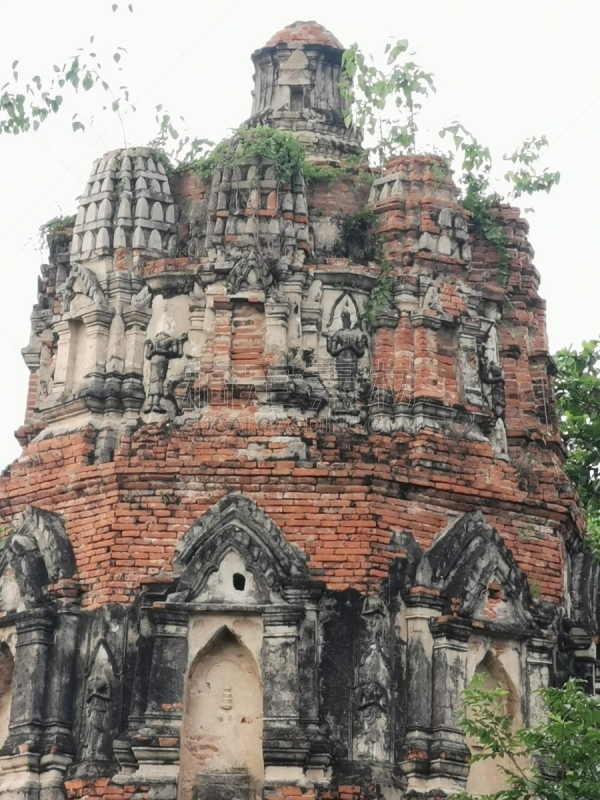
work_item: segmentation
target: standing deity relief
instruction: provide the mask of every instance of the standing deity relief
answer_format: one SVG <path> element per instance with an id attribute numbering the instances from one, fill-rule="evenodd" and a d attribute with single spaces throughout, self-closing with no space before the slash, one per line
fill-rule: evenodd
<path id="1" fill-rule="evenodd" d="M 483 400 L 488 409 L 492 412 L 494 419 L 493 427 L 490 436 L 492 446 L 499 457 L 508 458 L 508 445 L 504 420 L 506 406 L 505 383 L 504 373 L 499 363 L 499 349 L 496 322 L 488 319 L 488 329 L 483 339 L 479 344 L 477 350 L 477 355 Z"/>
<path id="2" fill-rule="evenodd" d="M 390 730 L 391 660 L 390 656 L 391 626 L 388 609 L 384 601 L 378 596 L 369 596 L 364 599 L 361 617 L 361 633 L 355 672 L 354 720 L 355 756 L 359 760 L 373 758 L 379 761 L 386 761 L 390 755 Z"/>
<path id="3" fill-rule="evenodd" d="M 361 369 L 361 360 L 368 354 L 369 342 L 367 334 L 360 330 L 358 306 L 351 295 L 344 293 L 338 298 L 331 311 L 329 321 L 329 330 L 325 332 L 327 352 L 334 360 L 336 374 L 335 393 L 339 410 L 348 411 L 354 410 L 363 384 L 366 378 Z"/>
<path id="4" fill-rule="evenodd" d="M 482 320 L 488 323 L 488 328 L 483 339 L 479 344 L 477 350 L 480 378 L 482 385 L 484 401 L 496 419 L 503 419 L 506 407 L 504 374 L 499 362 L 499 349 L 496 323 L 492 320 Z"/>
<path id="5" fill-rule="evenodd" d="M 183 358 L 183 347 L 188 338 L 188 334 L 184 333 L 178 337 L 171 336 L 162 330 L 153 340 L 148 338 L 145 342 L 145 357 L 150 363 L 150 370 L 149 385 L 146 404 L 143 411 L 149 413 L 153 412 L 163 414 L 168 412 L 162 402 L 166 398 L 175 403 L 171 390 L 167 383 L 167 374 L 170 360 Z"/>

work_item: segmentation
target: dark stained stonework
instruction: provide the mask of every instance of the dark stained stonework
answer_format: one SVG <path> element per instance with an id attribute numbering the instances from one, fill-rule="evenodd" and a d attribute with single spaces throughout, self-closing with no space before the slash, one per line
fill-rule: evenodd
<path id="1" fill-rule="evenodd" d="M 0 479 L 0 736 L 0 800 L 256 800 L 376 800 L 440 800 L 459 790 L 493 789 L 496 776 L 468 762 L 471 749 L 457 721 L 461 694 L 478 671 L 507 688 L 514 723 L 530 725 L 544 718 L 537 689 L 578 676 L 596 693 L 599 565 L 586 548 L 584 523 L 574 489 L 566 479 L 551 383 L 553 369 L 545 336 L 545 312 L 525 221 L 508 205 L 497 208 L 511 252 L 507 285 L 500 280 L 497 252 L 470 230 L 456 188 L 435 156 L 401 156 L 374 175 L 365 165 L 333 182 L 306 182 L 299 173 L 281 187 L 273 163 L 255 162 L 219 172 L 206 182 L 190 171 L 170 178 L 152 148 L 127 148 L 96 161 L 72 230 L 62 231 L 41 274 L 30 342 L 23 352 L 31 377 L 25 424 L 17 433 L 24 452 Z M 339 84 L 342 46 L 315 22 L 297 22 L 256 51 L 254 105 L 250 122 L 295 131 L 314 164 L 337 165 L 360 150 L 360 134 L 345 127 Z M 374 213 L 391 282 L 390 300 L 368 331 L 360 325 L 381 266 L 339 256 L 344 218 L 366 207 Z"/>

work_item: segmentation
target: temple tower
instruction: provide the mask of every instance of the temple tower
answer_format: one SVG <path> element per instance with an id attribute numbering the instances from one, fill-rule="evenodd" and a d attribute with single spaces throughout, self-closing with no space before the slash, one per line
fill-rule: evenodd
<path id="1" fill-rule="evenodd" d="M 341 91 L 343 45 L 331 33 L 315 22 L 297 22 L 276 33 L 264 47 L 254 52 L 252 57 L 255 67 L 251 125 L 263 124 L 281 130 L 293 130 L 310 154 L 339 157 L 359 152 L 360 136 L 344 123 L 344 112 L 348 108 Z"/>
<path id="2" fill-rule="evenodd" d="M 474 232 L 448 169 L 435 155 L 400 156 L 375 173 L 361 160 L 360 134 L 345 126 L 339 84 L 343 47 L 315 22 L 295 22 L 254 53 L 255 89 L 250 128 L 264 126 L 296 134 L 314 168 L 283 176 L 278 163 L 254 156 L 215 168 L 210 176 L 167 169 L 162 154 L 146 147 L 116 150 L 95 161 L 73 225 L 55 233 L 39 282 L 30 342 L 23 352 L 31 376 L 25 423 L 16 433 L 24 451 L 0 478 L 3 547 L 0 558 L 0 800 L 62 800 L 75 797 L 172 800 L 283 798 L 433 798 L 494 785 L 498 774 L 467 765 L 471 747 L 457 721 L 461 693 L 478 673 L 507 687 L 514 724 L 533 724 L 542 717 L 537 689 L 577 674 L 595 692 L 598 565 L 584 548 L 584 525 L 575 492 L 564 474 L 544 316 L 526 221 L 506 204 L 495 209 L 508 238 L 510 264 L 502 269 L 495 247 Z"/>

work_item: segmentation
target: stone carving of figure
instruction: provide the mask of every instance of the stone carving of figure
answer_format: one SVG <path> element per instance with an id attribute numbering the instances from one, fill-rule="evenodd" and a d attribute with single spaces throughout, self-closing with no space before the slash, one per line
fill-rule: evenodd
<path id="1" fill-rule="evenodd" d="M 489 406 L 496 418 L 504 418 L 506 404 L 505 395 L 505 384 L 504 375 L 501 367 L 488 357 L 484 352 L 480 352 L 479 360 L 480 362 L 480 375 L 482 383 L 490 388 L 487 398 Z"/>
<path id="2" fill-rule="evenodd" d="M 10 539 L 7 547 L 9 559 L 22 594 L 30 603 L 35 604 L 41 602 L 43 595 L 43 588 L 48 582 L 48 575 L 44 561 L 34 537 L 23 533 L 15 533 Z"/>
<path id="3" fill-rule="evenodd" d="M 357 393 L 356 389 L 358 369 L 358 361 L 366 352 L 368 345 L 368 336 L 356 329 L 351 329 L 351 319 L 349 310 L 345 309 L 341 312 L 342 328 L 327 338 L 327 352 L 336 359 L 337 385 L 337 390 L 339 401 L 344 409 L 353 409 Z"/>
<path id="4" fill-rule="evenodd" d="M 254 290 L 267 291 L 271 286 L 273 282 L 273 275 L 264 258 L 253 249 L 240 258 L 234 266 L 228 278 L 228 290 L 229 294 L 233 295 L 243 291 Z"/>
<path id="5" fill-rule="evenodd" d="M 381 714 L 387 714 L 389 709 L 389 701 L 388 694 L 385 688 L 375 681 L 365 683 L 358 687 L 356 708 L 363 718 L 362 722 L 366 730 L 364 734 L 368 741 L 375 743 L 381 735 L 381 731 L 377 730 L 377 724 Z"/>
<path id="6" fill-rule="evenodd" d="M 98 281 L 94 274 L 88 269 L 75 263 L 71 268 L 70 273 L 59 292 L 61 299 L 63 308 L 63 312 L 68 312 L 76 295 L 75 283 L 79 280 L 82 291 L 92 302 L 102 305 L 106 305 L 106 299 Z"/>
<path id="7" fill-rule="evenodd" d="M 145 340 L 145 356 L 150 362 L 150 382 L 148 394 L 148 401 L 144 410 L 146 412 L 166 413 L 166 409 L 161 405 L 161 401 L 165 396 L 165 383 L 170 359 L 183 357 L 183 346 L 188 337 L 186 332 L 177 338 L 169 336 L 166 332 L 161 332 L 152 340 Z"/>
<path id="8" fill-rule="evenodd" d="M 390 671 L 389 613 L 385 604 L 378 595 L 365 598 L 361 615 L 363 622 L 361 640 L 359 644 L 360 657 L 357 664 L 356 675 L 355 716 L 354 721 L 355 755 L 358 759 L 369 758 L 386 759 L 390 746 Z"/>
<path id="9" fill-rule="evenodd" d="M 293 398 L 296 404 L 301 408 L 307 410 L 317 411 L 327 402 L 328 398 L 327 391 L 318 376 L 311 376 L 293 375 L 291 379 L 293 386 Z"/>
<path id="10" fill-rule="evenodd" d="M 107 756 L 104 751 L 105 723 L 111 697 L 110 686 L 104 682 L 97 682 L 91 686 L 86 699 L 87 732 L 84 749 L 85 761 L 105 760 Z"/>

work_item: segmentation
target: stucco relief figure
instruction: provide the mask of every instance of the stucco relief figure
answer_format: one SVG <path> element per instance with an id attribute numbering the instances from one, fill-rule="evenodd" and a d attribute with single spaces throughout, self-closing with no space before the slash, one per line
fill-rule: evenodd
<path id="1" fill-rule="evenodd" d="M 505 391 L 505 380 L 503 370 L 488 354 L 484 346 L 480 346 L 478 352 L 479 374 L 483 389 L 483 398 L 495 417 L 495 422 L 490 435 L 490 441 L 497 456 L 507 458 L 508 446 L 504 419 L 506 406 Z"/>
<path id="2" fill-rule="evenodd" d="M 371 596 L 365 599 L 362 612 L 363 628 L 360 649 L 362 653 L 357 664 L 354 726 L 355 744 L 355 757 L 360 759 L 373 757 L 383 762 L 388 756 L 390 748 L 390 693 L 389 612 L 379 597 Z"/>
<path id="3" fill-rule="evenodd" d="M 111 697 L 110 687 L 106 682 L 92 684 L 86 700 L 87 724 L 87 732 L 84 749 L 84 757 L 86 761 L 105 760 L 108 756 L 105 751 L 104 739 L 106 719 Z"/>
<path id="4" fill-rule="evenodd" d="M 363 734 L 366 740 L 373 744 L 377 742 L 381 735 L 379 727 L 380 716 L 389 712 L 389 703 L 388 694 L 385 688 L 376 682 L 370 682 L 361 685 L 358 689 L 356 706 L 359 713 L 364 730 Z"/>
<path id="5" fill-rule="evenodd" d="M 49 581 L 45 564 L 37 543 L 33 536 L 18 532 L 10 538 L 7 550 L 7 554 L 21 592 L 27 602 L 35 605 L 41 602 L 43 597 L 43 586 Z"/>
<path id="6" fill-rule="evenodd" d="M 166 395 L 165 384 L 170 359 L 183 357 L 183 346 L 188 337 L 187 332 L 178 337 L 172 337 L 162 331 L 152 340 L 145 340 L 145 356 L 150 362 L 150 383 L 148 393 L 148 401 L 143 411 L 147 412 L 166 413 L 166 409 L 162 406 L 161 401 Z"/>
<path id="7" fill-rule="evenodd" d="M 228 291 L 231 296 L 241 292 L 252 290 L 267 291 L 271 286 L 273 282 L 273 274 L 264 258 L 253 249 L 243 255 L 235 264 L 228 278 Z"/>
<path id="8" fill-rule="evenodd" d="M 368 336 L 359 330 L 351 328 L 351 317 L 348 310 L 344 309 L 341 313 L 342 328 L 327 338 L 327 351 L 336 361 L 337 383 L 336 388 L 340 406 L 344 409 L 353 410 L 357 397 L 358 362 L 366 353 L 368 346 Z"/>
<path id="9" fill-rule="evenodd" d="M 483 391 L 489 406 L 496 418 L 504 418 L 506 404 L 505 397 L 505 381 L 503 371 L 499 365 L 492 360 L 483 352 L 479 355 L 480 367 L 480 376 L 484 387 L 488 387 L 488 391 Z"/>

